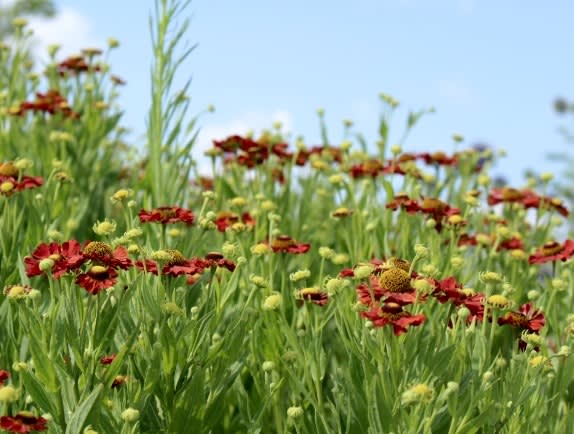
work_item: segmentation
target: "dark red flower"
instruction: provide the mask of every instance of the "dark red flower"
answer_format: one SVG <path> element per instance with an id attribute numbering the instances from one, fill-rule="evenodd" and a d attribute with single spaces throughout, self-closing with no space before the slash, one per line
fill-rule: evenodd
<path id="1" fill-rule="evenodd" d="M 388 161 L 382 169 L 381 173 L 386 175 L 397 174 L 404 176 L 408 174 L 414 177 L 414 178 L 421 179 L 422 177 L 420 170 L 414 166 L 408 167 L 398 162 L 390 160 L 392 161 Z"/>
<path id="2" fill-rule="evenodd" d="M 416 200 L 411 199 L 408 195 L 404 194 L 399 194 L 394 197 L 387 205 L 386 203 L 386 208 L 390 209 L 394 211 L 400 207 L 407 208 L 411 208 L 417 204 Z"/>
<path id="3" fill-rule="evenodd" d="M 31 189 L 39 187 L 43 185 L 44 181 L 42 177 L 36 177 L 24 176 L 16 177 L 0 175 L 0 184 L 2 187 L 0 190 L 0 194 L 7 196 L 11 196 L 14 192 L 18 192 L 27 189 Z"/>
<path id="4" fill-rule="evenodd" d="M 562 216 L 567 217 L 569 216 L 569 212 L 567 208 L 563 205 L 562 201 L 558 198 L 546 197 L 541 197 L 536 195 L 532 195 L 524 198 L 522 202 L 526 208 L 551 208 L 559 212 Z"/>
<path id="5" fill-rule="evenodd" d="M 543 312 L 542 312 L 533 308 L 533 306 L 529 303 L 522 305 L 519 311 L 508 312 L 503 316 L 498 319 L 498 324 L 503 325 L 507 324 L 517 328 L 519 332 L 526 331 L 532 333 L 538 334 L 545 324 L 545 318 Z M 518 347 L 521 351 L 525 351 L 527 347 L 527 343 L 519 337 Z M 533 348 L 538 352 L 538 348 Z"/>
<path id="6" fill-rule="evenodd" d="M 438 151 L 433 153 L 421 153 L 417 154 L 417 158 L 422 159 L 426 164 L 450 166 L 456 166 L 458 162 L 458 159 L 456 155 L 449 157 L 443 151 Z"/>
<path id="7" fill-rule="evenodd" d="M 327 304 L 329 299 L 327 292 L 322 291 L 318 288 L 314 287 L 309 287 L 301 289 L 296 292 L 296 298 L 298 301 L 298 305 L 302 306 L 306 300 L 307 301 L 318 305 L 323 306 Z"/>
<path id="8" fill-rule="evenodd" d="M 48 421 L 41 417 L 36 417 L 30 412 L 26 411 L 22 411 L 13 416 L 4 416 L 0 417 L 0 428 L 1 428 L 12 433 L 29 433 L 33 431 L 46 431 Z"/>
<path id="9" fill-rule="evenodd" d="M 352 178 L 361 178 L 367 176 L 371 176 L 373 179 L 383 172 L 385 166 L 382 161 L 375 159 L 370 159 L 359 164 L 353 165 L 350 169 L 350 174 Z"/>
<path id="10" fill-rule="evenodd" d="M 458 208 L 452 207 L 448 204 L 436 198 L 426 198 L 420 201 L 407 200 L 403 195 L 399 202 L 395 202 L 396 198 L 389 204 L 386 206 L 392 209 L 396 209 L 398 203 L 409 213 L 415 213 L 419 212 L 427 215 L 436 221 L 435 229 L 439 232 L 442 228 L 442 223 L 444 219 L 454 215 L 459 215 L 462 211 Z M 393 204 L 394 208 L 389 206 L 389 205 Z"/>
<path id="11" fill-rule="evenodd" d="M 428 280 L 434 287 L 432 294 L 440 303 L 452 302 L 457 307 L 464 306 L 471 312 L 467 319 L 468 324 L 474 320 L 482 321 L 484 312 L 484 295 L 481 293 L 476 293 L 471 290 L 464 289 L 462 284 L 456 281 L 455 277 L 451 276 L 439 281 L 433 278 L 429 278 Z"/>
<path id="12" fill-rule="evenodd" d="M 408 327 L 421 325 L 426 319 L 423 314 L 415 315 L 403 310 L 402 306 L 393 302 L 384 302 L 386 303 L 372 305 L 371 309 L 361 313 L 362 317 L 370 320 L 375 328 L 382 327 L 386 325 L 392 325 L 394 334 L 398 336 L 406 332 Z"/>
<path id="13" fill-rule="evenodd" d="M 82 250 L 82 254 L 86 260 L 90 260 L 94 263 L 116 268 L 127 269 L 132 266 L 132 262 L 129 256 L 126 248 L 122 246 L 118 246 L 113 250 L 109 244 L 98 241 L 92 241 L 86 243 Z"/>
<path id="14" fill-rule="evenodd" d="M 81 252 L 81 245 L 75 240 L 70 240 L 60 244 L 54 242 L 47 244 L 43 243 L 38 246 L 31 255 L 24 258 L 27 277 L 31 277 L 40 275 L 44 273 L 40 268 L 40 262 L 45 259 L 51 259 L 54 263 L 50 271 L 53 278 L 59 278 L 65 273 L 76 269 L 84 263 L 84 258 Z"/>
<path id="15" fill-rule="evenodd" d="M 207 268 L 210 264 L 206 261 L 200 258 L 195 258 L 187 259 L 178 251 L 174 249 L 167 249 L 166 251 L 170 256 L 169 260 L 165 264 L 162 269 L 162 274 L 176 277 L 182 275 L 190 275 L 201 274 L 205 268 Z"/>
<path id="16" fill-rule="evenodd" d="M 500 242 L 497 249 L 498 251 L 503 250 L 523 250 L 524 248 L 523 242 L 518 238 L 514 237 L 513 238 L 507 239 L 504 240 Z"/>
<path id="17" fill-rule="evenodd" d="M 424 301 L 425 297 L 417 293 L 410 283 L 412 278 L 416 278 L 418 275 L 415 271 L 409 275 L 408 271 L 398 267 L 386 268 L 378 277 L 374 272 L 371 276 L 368 283 L 362 283 L 357 286 L 356 290 L 359 300 L 363 304 L 369 305 L 382 300 L 386 302 L 392 302 L 402 306 L 414 303 L 417 301 Z"/>
<path id="18" fill-rule="evenodd" d="M 113 269 L 115 268 L 98 265 L 92 265 L 87 273 L 80 273 L 74 282 L 83 288 L 89 293 L 93 295 L 98 294 L 101 290 L 113 287 L 117 282 L 118 273 Z"/>
<path id="19" fill-rule="evenodd" d="M 255 221 L 251 215 L 246 212 L 241 215 L 241 217 L 237 214 L 232 212 L 226 211 L 222 211 L 217 214 L 214 222 L 219 232 L 224 232 L 229 227 L 236 223 L 240 222 L 240 218 L 242 223 L 248 226 L 252 226 L 255 225 Z"/>
<path id="20" fill-rule="evenodd" d="M 83 56 L 76 55 L 69 57 L 57 65 L 57 69 L 60 76 L 65 76 L 68 74 L 78 74 L 82 72 L 95 71 L 100 71 L 101 67 L 98 65 L 91 65 L 87 62 Z"/>
<path id="21" fill-rule="evenodd" d="M 310 244 L 300 243 L 297 242 L 290 237 L 286 235 L 279 235 L 278 237 L 271 241 L 270 246 L 275 253 L 280 252 L 285 253 L 300 254 L 308 252 L 310 248 Z"/>
<path id="22" fill-rule="evenodd" d="M 458 246 L 465 246 L 463 245 L 476 246 L 477 244 L 477 240 L 476 235 L 472 235 L 465 233 L 464 233 L 460 235 L 460 236 L 457 243 Z M 447 240 L 445 244 L 449 242 Z"/>
<path id="23" fill-rule="evenodd" d="M 140 270 L 145 272 L 149 272 L 156 275 L 158 274 L 158 267 L 156 262 L 152 260 L 148 259 L 144 259 L 146 260 L 139 260 L 135 262 L 135 266 Z"/>
<path id="24" fill-rule="evenodd" d="M 6 370 L 0 370 L 0 386 L 3 385 L 10 376 L 10 373 Z"/>
<path id="25" fill-rule="evenodd" d="M 191 210 L 181 208 L 174 206 L 165 206 L 163 207 L 155 208 L 149 211 L 142 209 L 138 215 L 141 223 L 154 222 L 165 224 L 171 224 L 181 222 L 191 226 L 195 222 L 195 217 Z"/>
<path id="26" fill-rule="evenodd" d="M 567 239 L 563 244 L 553 241 L 548 242 L 529 257 L 529 264 L 540 264 L 552 261 L 559 261 L 557 260 L 565 261 L 574 255 L 574 240 Z"/>
<path id="27" fill-rule="evenodd" d="M 111 386 L 112 389 L 116 389 L 123 385 L 127 382 L 128 378 L 127 376 L 123 375 L 119 375 L 114 378 L 114 379 Z"/>
<path id="28" fill-rule="evenodd" d="M 222 254 L 218 252 L 210 252 L 205 256 L 204 261 L 205 268 L 222 267 L 232 272 L 236 269 L 236 264 L 232 261 L 228 259 L 224 258 Z"/>
<path id="29" fill-rule="evenodd" d="M 528 331 L 532 333 L 539 333 L 545 324 L 545 318 L 543 312 L 534 308 L 529 302 L 521 306 L 519 311 L 508 312 L 503 316 L 498 319 L 498 324 L 501 325 L 507 324 L 525 331 Z"/>
<path id="30" fill-rule="evenodd" d="M 103 365 L 109 365 L 113 362 L 116 357 L 116 354 L 109 354 L 111 355 L 107 355 L 103 356 L 100 360 L 100 363 Z"/>
<path id="31" fill-rule="evenodd" d="M 539 200 L 539 196 L 530 189 L 519 190 L 514 188 L 506 187 L 494 188 L 489 192 L 487 203 L 492 206 L 501 203 L 520 203 L 524 205 L 529 204 L 533 204 L 534 202 Z"/>
<path id="32" fill-rule="evenodd" d="M 36 92 L 36 99 L 33 101 L 25 101 L 20 104 L 17 110 L 13 112 L 14 115 L 23 116 L 27 111 L 48 113 L 49 114 L 61 114 L 65 117 L 76 119 L 80 117 L 80 114 L 75 112 L 70 108 L 66 98 L 61 95 L 58 90 L 51 89 L 44 93 Z"/>

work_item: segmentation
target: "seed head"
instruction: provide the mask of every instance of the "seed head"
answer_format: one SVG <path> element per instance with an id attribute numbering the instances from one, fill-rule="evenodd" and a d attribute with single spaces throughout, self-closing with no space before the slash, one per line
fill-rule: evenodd
<path id="1" fill-rule="evenodd" d="M 280 306 L 282 302 L 282 298 L 281 294 L 277 293 L 267 296 L 263 303 L 263 310 L 269 311 L 273 311 L 278 309 Z"/>
<path id="2" fill-rule="evenodd" d="M 392 268 L 383 272 L 380 277 L 379 282 L 382 287 L 387 290 L 395 293 L 408 292 L 412 291 L 411 280 L 409 273 L 400 268 Z"/>

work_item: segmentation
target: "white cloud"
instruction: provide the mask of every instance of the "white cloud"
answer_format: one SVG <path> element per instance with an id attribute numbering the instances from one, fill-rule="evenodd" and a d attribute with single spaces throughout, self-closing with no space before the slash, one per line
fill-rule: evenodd
<path id="1" fill-rule="evenodd" d="M 462 80 L 454 79 L 443 79 L 438 82 L 438 92 L 441 97 L 452 103 L 460 105 L 470 105 L 476 103 L 477 98 L 474 92 L 470 86 Z"/>
<path id="2" fill-rule="evenodd" d="M 470 15 L 474 12 L 476 5 L 476 1 L 474 0 L 457 0 L 457 8 L 460 13 L 464 15 Z"/>
<path id="3" fill-rule="evenodd" d="M 193 153 L 198 165 L 198 169 L 200 173 L 209 173 L 211 168 L 209 160 L 204 156 L 204 152 L 208 149 L 212 147 L 212 140 L 220 140 L 234 134 L 243 135 L 251 131 L 258 133 L 262 130 L 271 128 L 273 123 L 277 121 L 282 122 L 282 131 L 286 134 L 292 132 L 293 124 L 292 116 L 287 110 L 279 109 L 270 113 L 258 112 L 249 112 L 241 115 L 234 119 L 218 123 L 212 123 L 206 122 L 200 131 L 196 145 L 194 146 Z"/>
<path id="4" fill-rule="evenodd" d="M 58 44 L 62 46 L 59 52 L 59 57 L 66 56 L 78 53 L 83 48 L 105 48 L 103 42 L 98 40 L 94 34 L 89 19 L 74 9 L 67 7 L 63 7 L 54 17 L 50 18 L 33 17 L 29 18 L 29 26 L 34 32 L 33 46 L 33 51 L 37 58 L 47 60 L 46 48 L 52 44 Z"/>

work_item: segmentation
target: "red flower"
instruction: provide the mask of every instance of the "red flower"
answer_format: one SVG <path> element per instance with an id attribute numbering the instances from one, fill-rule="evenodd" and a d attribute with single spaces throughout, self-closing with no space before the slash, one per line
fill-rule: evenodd
<path id="1" fill-rule="evenodd" d="M 545 318 L 543 313 L 539 310 L 534 309 L 530 303 L 526 303 L 521 306 L 519 312 L 508 312 L 503 316 L 498 319 L 498 324 L 501 325 L 507 324 L 532 333 L 538 333 L 545 326 Z"/>
<path id="2" fill-rule="evenodd" d="M 0 175 L 0 185 L 2 185 L 2 189 L 0 190 L 0 194 L 7 196 L 9 196 L 17 191 L 21 191 L 27 189 L 31 189 L 39 187 L 43 185 L 44 181 L 42 177 L 38 177 L 22 176 L 18 178 L 12 176 L 8 176 Z"/>
<path id="3" fill-rule="evenodd" d="M 205 256 L 203 265 L 205 265 L 204 268 L 222 267 L 232 272 L 236 269 L 236 265 L 233 261 L 224 258 L 223 254 L 216 252 L 210 252 Z"/>
<path id="4" fill-rule="evenodd" d="M 443 151 L 439 151 L 432 153 L 421 153 L 417 154 L 417 158 L 422 159 L 427 164 L 441 165 L 448 166 L 456 166 L 458 162 L 458 159 L 456 155 L 451 157 L 447 156 Z"/>
<path id="5" fill-rule="evenodd" d="M 219 232 L 224 232 L 227 228 L 240 221 L 240 216 L 235 213 L 227 211 L 222 211 L 217 214 L 214 222 Z M 241 222 L 248 226 L 255 226 L 255 221 L 249 213 L 246 212 L 241 215 Z"/>
<path id="6" fill-rule="evenodd" d="M 529 258 L 529 264 L 540 264 L 552 261 L 556 261 L 560 260 L 565 261 L 574 255 L 574 240 L 567 239 L 563 245 L 555 241 L 551 241 L 546 243 L 533 254 Z"/>
<path id="7" fill-rule="evenodd" d="M 472 246 L 476 246 L 477 242 L 476 235 L 470 235 L 466 233 L 464 233 L 460 235 L 457 244 L 459 246 L 467 245 Z M 445 244 L 449 242 L 447 240 Z"/>
<path id="8" fill-rule="evenodd" d="M 500 188 L 493 188 L 489 193 L 487 203 L 492 206 L 501 203 L 521 203 L 524 205 L 531 204 L 535 201 L 539 200 L 539 196 L 531 190 L 527 189 L 520 190 L 513 188 L 504 187 Z"/>
<path id="9" fill-rule="evenodd" d="M 325 306 L 328 302 L 329 297 L 326 292 L 322 291 L 318 288 L 312 287 L 304 288 L 296 292 L 296 297 L 298 301 L 297 305 L 302 306 L 305 301 L 311 302 L 320 306 Z"/>
<path id="10" fill-rule="evenodd" d="M 279 235 L 277 238 L 271 241 L 270 246 L 275 253 L 280 252 L 285 253 L 300 254 L 308 252 L 310 248 L 310 244 L 300 243 L 297 242 L 290 237 L 286 235 Z"/>
<path id="11" fill-rule="evenodd" d="M 26 101 L 22 102 L 17 110 L 13 114 L 20 116 L 23 116 L 27 111 L 48 113 L 53 114 L 59 113 L 66 117 L 76 119 L 80 117 L 80 114 L 73 111 L 70 107 L 66 99 L 60 94 L 58 90 L 50 89 L 44 94 L 37 92 L 35 101 Z"/>
<path id="12" fill-rule="evenodd" d="M 61 62 L 57 65 L 57 69 L 60 76 L 65 76 L 69 73 L 74 74 L 78 74 L 82 72 L 95 71 L 101 71 L 101 66 L 97 65 L 90 66 L 87 61 L 81 56 L 76 55 L 68 58 Z"/>
<path id="13" fill-rule="evenodd" d="M 27 411 L 22 411 L 13 416 L 4 416 L 0 417 L 0 428 L 1 428 L 12 433 L 29 433 L 33 431 L 46 431 L 48 421 L 41 417 L 36 417 L 31 413 Z"/>
<path id="14" fill-rule="evenodd" d="M 0 385 L 3 385 L 10 376 L 10 374 L 8 371 L 4 370 L 0 370 Z"/>
<path id="15" fill-rule="evenodd" d="M 86 260 L 90 260 L 95 263 L 115 268 L 127 269 L 132 266 L 132 262 L 125 247 L 119 246 L 112 250 L 112 247 L 106 243 L 98 241 L 93 241 L 91 242 L 87 242 L 82 250 L 82 254 Z"/>
<path id="16" fill-rule="evenodd" d="M 416 201 L 410 198 L 405 194 L 399 194 L 394 197 L 387 205 L 386 203 L 386 208 L 390 209 L 394 211 L 400 207 L 407 208 L 407 209 L 416 206 Z"/>
<path id="17" fill-rule="evenodd" d="M 381 272 L 380 276 L 372 275 L 370 277 L 369 283 L 362 283 L 356 287 L 357 294 L 361 303 L 368 305 L 384 300 L 386 302 L 392 302 L 401 306 L 411 304 L 417 302 L 417 293 L 410 283 L 411 278 L 417 278 L 417 272 L 412 272 L 410 276 L 408 272 L 400 268 L 394 267 Z M 424 296 L 418 295 L 418 301 L 424 301 Z"/>
<path id="18" fill-rule="evenodd" d="M 116 376 L 112 383 L 111 388 L 114 389 L 118 388 L 126 383 L 128 379 L 128 377 L 124 375 L 120 375 Z"/>
<path id="19" fill-rule="evenodd" d="M 501 241 L 499 245 L 497 250 L 523 250 L 524 246 L 522 242 L 519 238 L 513 237 L 515 238 L 512 238 Z"/>
<path id="20" fill-rule="evenodd" d="M 100 359 L 100 363 L 103 365 L 109 365 L 113 362 L 116 357 L 116 354 L 113 354 L 104 356 Z"/>
<path id="21" fill-rule="evenodd" d="M 142 209 L 138 215 L 141 223 L 154 222 L 165 224 L 171 224 L 181 222 L 191 226 L 195 222 L 195 217 L 191 210 L 181 208 L 174 206 L 165 206 L 163 207 L 155 208 L 149 211 Z"/>
<path id="22" fill-rule="evenodd" d="M 98 294 L 101 290 L 113 287 L 117 282 L 117 277 L 118 275 L 114 268 L 97 265 L 93 265 L 87 273 L 79 274 L 75 282 L 89 293 L 94 295 Z"/>
<path id="23" fill-rule="evenodd" d="M 527 208 L 552 208 L 560 213 L 562 216 L 567 217 L 569 216 L 569 212 L 567 208 L 563 204 L 561 200 L 557 198 L 547 197 L 541 197 L 534 195 L 532 196 L 526 197 L 523 201 L 524 206 Z"/>
<path id="24" fill-rule="evenodd" d="M 366 176 L 370 176 L 374 178 L 383 172 L 384 168 L 384 164 L 380 160 L 374 159 L 370 159 L 359 164 L 353 165 L 350 169 L 350 174 L 352 178 L 361 178 Z"/>
<path id="25" fill-rule="evenodd" d="M 392 325 L 394 334 L 398 336 L 406 332 L 408 327 L 421 325 L 426 319 L 423 314 L 415 315 L 403 310 L 402 306 L 393 302 L 386 302 L 381 304 L 374 304 L 369 311 L 363 312 L 362 311 L 361 316 L 370 320 L 376 328 L 385 326 L 386 325 Z"/>
<path id="26" fill-rule="evenodd" d="M 442 228 L 442 223 L 443 219 L 451 216 L 460 214 L 460 209 L 453 207 L 446 203 L 436 198 L 426 198 L 419 202 L 411 200 L 403 196 L 394 198 L 392 202 L 386 206 L 392 209 L 396 209 L 399 204 L 409 213 L 414 213 L 419 212 L 428 215 L 436 221 L 435 229 L 439 232 Z"/>
<path id="27" fill-rule="evenodd" d="M 441 303 L 445 303 L 449 301 L 458 307 L 464 306 L 471 312 L 467 319 L 468 324 L 474 320 L 482 321 L 484 312 L 484 304 L 483 306 L 484 296 L 482 293 L 475 293 L 472 291 L 464 289 L 462 284 L 457 282 L 455 278 L 451 276 L 439 281 L 433 278 L 427 279 L 433 284 L 434 288 L 432 295 Z"/>
<path id="28" fill-rule="evenodd" d="M 146 260 L 139 260 L 135 262 L 135 265 L 139 270 L 152 273 L 153 274 L 158 275 L 158 267 L 156 262 L 152 260 L 148 259 L 144 259 Z"/>
<path id="29" fill-rule="evenodd" d="M 508 312 L 503 316 L 498 319 L 498 324 L 503 325 L 508 324 L 519 329 L 521 332 L 526 331 L 537 334 L 545 326 L 545 318 L 543 313 L 539 310 L 535 310 L 531 304 L 529 303 L 521 305 L 519 312 Z M 518 347 L 521 351 L 525 351 L 527 347 L 527 343 L 519 337 Z M 537 351 L 538 351 L 538 348 L 533 348 Z"/>
<path id="30" fill-rule="evenodd" d="M 81 245 L 75 240 L 70 240 L 60 244 L 54 242 L 47 244 L 43 243 L 38 246 L 31 255 L 24 258 L 27 276 L 31 277 L 40 275 L 44 272 L 40 269 L 40 262 L 45 259 L 50 259 L 55 262 L 50 271 L 53 277 L 57 279 L 67 272 L 78 268 L 84 262 L 84 258 L 81 252 Z"/>

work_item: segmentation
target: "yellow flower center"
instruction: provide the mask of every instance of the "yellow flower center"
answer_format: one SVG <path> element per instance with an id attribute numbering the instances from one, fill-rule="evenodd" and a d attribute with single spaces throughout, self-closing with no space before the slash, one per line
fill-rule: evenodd
<path id="1" fill-rule="evenodd" d="M 224 219 L 230 223 L 234 223 L 238 221 L 240 217 L 236 214 L 232 212 L 226 211 L 220 211 L 216 216 L 216 220 Z"/>
<path id="2" fill-rule="evenodd" d="M 545 243 L 541 250 L 542 250 L 542 253 L 546 256 L 550 256 L 558 253 L 562 251 L 563 250 L 563 246 L 559 243 L 555 241 L 551 241 L 546 243 Z"/>
<path id="3" fill-rule="evenodd" d="M 167 219 L 176 217 L 176 212 L 174 209 L 170 208 L 169 209 L 165 209 L 159 210 L 160 217 L 163 219 Z"/>
<path id="4" fill-rule="evenodd" d="M 55 262 L 61 259 L 63 257 L 59 254 L 52 254 L 47 257 Z"/>
<path id="5" fill-rule="evenodd" d="M 386 261 L 385 268 L 398 268 L 406 272 L 408 272 L 410 268 L 411 264 L 409 261 L 401 259 L 395 257 L 391 257 Z"/>
<path id="6" fill-rule="evenodd" d="M 106 243 L 98 241 L 93 241 L 84 246 L 83 253 L 88 256 L 95 256 L 99 257 L 108 256 L 113 256 L 113 251 L 110 245 Z"/>
<path id="7" fill-rule="evenodd" d="M 438 151 L 431 154 L 431 156 L 432 160 L 437 161 L 443 160 L 447 159 L 446 153 L 445 153 L 441 151 Z"/>
<path id="8" fill-rule="evenodd" d="M 5 176 L 17 177 L 19 173 L 19 171 L 15 165 L 11 162 L 7 162 L 5 163 L 0 163 L 0 175 Z"/>
<path id="9" fill-rule="evenodd" d="M 424 199 L 421 205 L 422 208 L 428 210 L 436 211 L 440 211 L 446 208 L 446 204 L 440 200 L 435 198 L 427 198 L 425 199 Z"/>
<path id="10" fill-rule="evenodd" d="M 15 187 L 13 183 L 9 181 L 5 181 L 0 184 L 0 191 L 3 193 L 7 193 L 11 192 L 14 188 Z"/>
<path id="11" fill-rule="evenodd" d="M 175 249 L 166 249 L 165 252 L 167 252 L 170 258 L 166 261 L 167 265 L 180 265 L 184 264 L 186 260 L 182 253 L 179 251 Z"/>
<path id="12" fill-rule="evenodd" d="M 503 200 L 506 201 L 517 201 L 523 198 L 523 194 L 518 190 L 514 188 L 503 188 L 502 195 Z"/>
<path id="13" fill-rule="evenodd" d="M 275 249 L 283 249 L 295 246 L 296 242 L 290 237 L 285 235 L 281 235 L 271 242 L 271 247 Z"/>
<path id="14" fill-rule="evenodd" d="M 410 276 L 407 271 L 400 268 L 392 268 L 385 271 L 381 275 L 379 281 L 380 285 L 385 289 L 390 292 L 398 293 L 407 292 L 411 292 L 412 288 L 410 282 L 411 281 Z"/>

